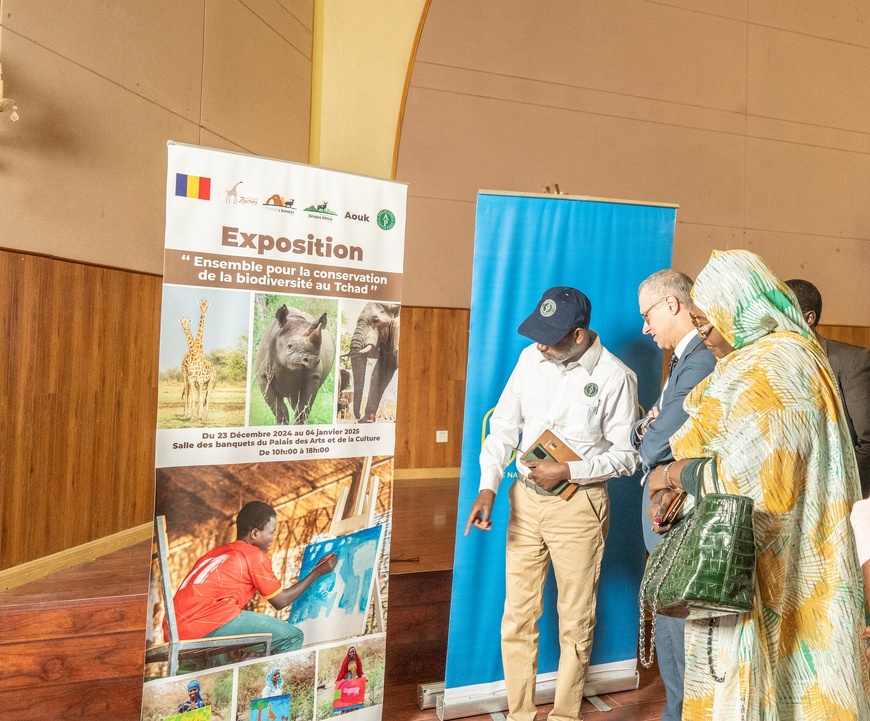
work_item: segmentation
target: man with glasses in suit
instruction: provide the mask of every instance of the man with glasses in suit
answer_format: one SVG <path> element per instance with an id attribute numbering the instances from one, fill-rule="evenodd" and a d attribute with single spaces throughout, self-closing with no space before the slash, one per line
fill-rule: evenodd
<path id="1" fill-rule="evenodd" d="M 643 332 L 650 335 L 660 348 L 672 351 L 668 374 L 660 397 L 646 416 L 635 424 L 631 439 L 642 460 L 644 473 L 643 484 L 651 470 L 674 461 L 669 442 L 670 436 L 688 419 L 682 401 L 696 385 L 713 371 L 716 360 L 695 328 L 691 315 L 692 302 L 690 294 L 693 283 L 689 277 L 677 271 L 666 269 L 653 274 L 641 283 L 638 290 L 640 313 L 643 320 Z M 661 717 L 662 721 L 678 721 L 682 718 L 683 684 L 685 657 L 683 645 L 685 620 L 658 615 L 657 620 L 656 646 L 659 670 L 666 689 L 666 704 Z M 641 521 L 646 548 L 651 553 L 662 538 L 651 529 L 646 510 L 651 502 L 648 494 L 643 492 Z"/>

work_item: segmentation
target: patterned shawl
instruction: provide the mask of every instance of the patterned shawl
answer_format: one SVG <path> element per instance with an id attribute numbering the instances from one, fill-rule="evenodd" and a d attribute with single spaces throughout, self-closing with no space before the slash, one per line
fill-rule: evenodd
<path id="1" fill-rule="evenodd" d="M 857 632 L 863 627 L 863 586 L 848 518 L 852 503 L 860 497 L 857 468 L 837 388 L 825 356 L 802 317 L 793 294 L 755 254 L 740 250 L 714 253 L 695 283 L 694 300 L 735 351 L 719 361 L 713 374 L 690 393 L 684 404 L 690 418 L 670 440 L 676 458 L 717 456 L 719 476 L 725 491 L 752 497 L 755 504 L 757 583 L 755 611 L 739 617 L 731 635 L 723 634 L 719 641 L 732 646 L 720 652 L 727 671 L 725 684 L 714 684 L 707 670 L 706 624 L 688 623 L 684 719 L 746 719 L 789 718 L 870 719 L 870 682 Z M 688 657 L 697 654 L 697 663 L 691 665 Z"/>

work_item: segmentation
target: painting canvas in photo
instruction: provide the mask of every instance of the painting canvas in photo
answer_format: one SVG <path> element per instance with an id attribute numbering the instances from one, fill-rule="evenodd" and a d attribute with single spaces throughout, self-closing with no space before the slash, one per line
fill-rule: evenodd
<path id="1" fill-rule="evenodd" d="M 313 583 L 292 606 L 288 621 L 303 630 L 305 646 L 363 634 L 376 578 L 376 566 L 379 556 L 382 537 L 382 526 L 375 526 L 342 537 L 311 544 L 305 548 L 299 576 L 304 578 L 324 555 L 336 553 L 339 558 L 334 572 L 323 576 Z"/>
<path id="2" fill-rule="evenodd" d="M 290 693 L 267 698 L 255 699 L 251 701 L 249 721 L 287 721 L 290 719 L 291 697 Z"/>
<path id="3" fill-rule="evenodd" d="M 172 715 L 165 718 L 164 721 L 211 721 L 211 706 L 207 706 L 200 708 L 177 714 Z"/>
<path id="4" fill-rule="evenodd" d="M 367 679 L 363 677 L 338 681 L 335 686 L 335 692 L 333 704 L 333 711 L 347 711 L 364 707 Z"/>

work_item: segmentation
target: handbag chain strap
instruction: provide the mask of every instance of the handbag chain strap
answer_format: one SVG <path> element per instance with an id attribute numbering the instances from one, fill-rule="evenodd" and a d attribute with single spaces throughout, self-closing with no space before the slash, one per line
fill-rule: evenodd
<path id="1" fill-rule="evenodd" d="M 694 514 L 681 522 L 685 525 L 683 534 L 675 541 L 671 535 L 673 528 L 660 543 L 676 543 L 677 547 L 669 560 L 668 566 L 660 576 L 658 586 L 654 591 L 650 611 L 652 615 L 651 622 L 651 634 L 648 658 L 646 657 L 644 611 L 646 606 L 645 602 L 647 586 L 649 582 L 649 577 L 655 574 L 661 565 L 665 554 L 661 553 L 656 560 L 656 564 L 651 570 L 649 574 L 645 573 L 640 590 L 641 606 L 639 624 L 639 655 L 642 665 L 646 668 L 651 668 L 654 658 L 655 650 L 657 606 L 658 596 L 665 579 L 670 572 L 688 533 L 688 525 L 692 522 Z"/>
<path id="2" fill-rule="evenodd" d="M 719 676 L 715 673 L 713 662 L 713 631 L 717 624 L 717 618 L 712 616 L 709 620 L 707 634 L 707 651 L 709 672 L 714 681 L 718 683 L 723 683 L 725 679 L 725 675 Z"/>
<path id="3" fill-rule="evenodd" d="M 646 659 L 645 637 L 644 608 L 643 605 L 641 608 L 639 626 L 639 657 L 642 665 L 648 669 L 652 666 L 655 653 L 656 625 L 656 615 L 654 608 L 651 620 L 651 632 L 649 656 Z"/>

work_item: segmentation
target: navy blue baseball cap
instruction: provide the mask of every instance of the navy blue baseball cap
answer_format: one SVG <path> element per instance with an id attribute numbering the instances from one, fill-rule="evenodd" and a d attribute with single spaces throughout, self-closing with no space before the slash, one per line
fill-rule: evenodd
<path id="1" fill-rule="evenodd" d="M 583 293 L 574 288 L 559 286 L 545 291 L 534 312 L 528 316 L 518 328 L 518 332 L 539 344 L 551 346 L 555 344 L 576 328 L 588 328 L 591 317 L 591 302 Z"/>

